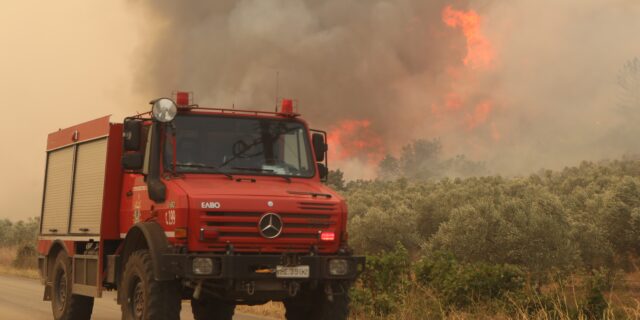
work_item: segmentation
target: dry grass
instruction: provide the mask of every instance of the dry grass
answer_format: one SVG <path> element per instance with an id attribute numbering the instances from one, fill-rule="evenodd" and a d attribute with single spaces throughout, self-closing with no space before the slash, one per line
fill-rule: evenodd
<path id="1" fill-rule="evenodd" d="M 502 301 L 490 301 L 473 305 L 460 309 L 445 306 L 437 295 L 427 289 L 419 287 L 405 294 L 393 313 L 383 316 L 377 316 L 364 311 L 357 306 L 352 306 L 355 312 L 350 318 L 355 319 L 378 320 L 411 320 L 428 319 L 451 320 L 488 320 L 492 319 L 503 320 L 511 319 L 524 320 L 587 320 L 596 318 L 605 320 L 624 319 L 640 319 L 640 282 L 637 281 L 640 276 L 640 272 L 623 275 L 609 290 L 602 292 L 608 304 L 601 313 L 595 317 L 585 313 L 585 301 L 584 279 L 572 277 L 564 286 L 552 285 L 543 296 L 535 295 L 513 299 L 509 298 Z"/>
<path id="2" fill-rule="evenodd" d="M 0 265 L 3 266 L 10 266 L 14 260 L 16 256 L 17 252 L 17 248 L 15 247 L 0 247 Z"/>
<path id="3" fill-rule="evenodd" d="M 15 259 L 17 254 L 18 248 L 14 247 L 0 247 L 0 274 L 5 275 L 9 275 L 22 277 L 35 279 L 39 278 L 39 274 L 37 270 L 38 269 L 20 268 L 20 269 L 13 267 L 13 262 Z"/>
<path id="4" fill-rule="evenodd" d="M 285 311 L 283 304 L 279 302 L 269 302 L 263 305 L 251 306 L 239 306 L 235 309 L 239 312 L 269 317 L 276 319 L 284 319 L 284 315 Z"/>
<path id="5" fill-rule="evenodd" d="M 39 279 L 40 277 L 38 271 L 34 269 L 19 269 L 8 266 L 0 265 L 0 275 L 8 275 L 21 277 L 26 278 L 35 279 Z"/>
<path id="6" fill-rule="evenodd" d="M 428 290 L 421 289 L 407 295 L 401 306 L 395 313 L 382 317 L 374 317 L 364 314 L 352 314 L 350 319 L 383 320 L 413 320 L 430 319 L 453 320 L 507 320 L 511 319 L 524 320 L 587 320 L 591 318 L 580 311 L 580 304 L 579 297 L 585 294 L 582 285 L 582 278 L 573 278 L 563 290 L 556 285 L 548 290 L 556 290 L 556 295 L 550 302 L 552 306 L 543 306 L 542 298 L 531 298 L 538 301 L 539 305 L 525 306 L 516 301 L 510 301 L 500 305 L 475 305 L 466 310 L 454 310 L 448 309 L 440 302 L 438 297 Z M 607 320 L 622 319 L 640 319 L 640 272 L 625 274 L 624 278 L 610 291 L 605 293 L 609 306 L 599 318 Z M 285 311 L 282 303 L 271 302 L 260 306 L 238 306 L 238 312 L 259 315 L 277 319 L 283 319 Z"/>

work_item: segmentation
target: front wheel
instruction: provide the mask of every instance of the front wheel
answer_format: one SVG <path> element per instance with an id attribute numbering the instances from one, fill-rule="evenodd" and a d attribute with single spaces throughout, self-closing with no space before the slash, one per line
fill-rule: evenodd
<path id="1" fill-rule="evenodd" d="M 232 320 L 235 310 L 235 306 L 234 304 L 219 300 L 212 297 L 203 297 L 199 300 L 193 299 L 191 301 L 192 311 L 195 320 Z"/>
<path id="2" fill-rule="evenodd" d="M 124 301 L 121 306 L 123 320 L 179 320 L 180 316 L 181 302 L 181 293 L 179 285 L 176 281 L 156 281 L 154 273 L 152 259 L 147 250 L 140 250 L 131 254 L 127 261 L 123 276 L 121 288 L 125 296 Z"/>
<path id="3" fill-rule="evenodd" d="M 284 303 L 286 310 L 285 316 L 287 320 L 344 320 L 348 318 L 349 314 L 349 305 L 348 286 L 336 285 L 337 290 L 333 293 L 331 300 L 322 288 L 323 287 L 305 292 L 302 292 L 300 296 L 285 300 Z"/>
<path id="4" fill-rule="evenodd" d="M 89 320 L 91 317 L 94 301 L 93 297 L 77 295 L 72 294 L 72 280 L 71 265 L 68 257 L 66 253 L 62 251 L 57 255 L 54 265 L 51 277 L 52 281 L 52 309 L 55 320 Z"/>

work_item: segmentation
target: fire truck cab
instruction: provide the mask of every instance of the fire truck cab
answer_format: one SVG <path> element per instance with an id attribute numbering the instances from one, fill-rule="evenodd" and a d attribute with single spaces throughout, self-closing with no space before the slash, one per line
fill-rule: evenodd
<path id="1" fill-rule="evenodd" d="M 347 319 L 349 288 L 364 267 L 364 258 L 353 254 L 347 243 L 347 208 L 343 198 L 322 183 L 328 175 L 326 133 L 312 130 L 293 108 L 292 100 L 284 100 L 278 112 L 204 108 L 191 103 L 191 93 L 178 92 L 175 99 L 164 98 L 153 100 L 150 112 L 126 118 L 122 123 L 112 123 L 105 117 L 51 133 L 47 142 L 47 157 L 38 249 L 40 273 L 44 287 L 44 300 L 51 301 L 55 320 L 90 319 L 94 300 L 106 290 L 117 290 L 117 301 L 121 306 L 123 319 L 179 319 L 182 300 L 190 300 L 195 319 L 232 319 L 236 305 L 253 305 L 280 300 L 286 305 L 286 319 Z"/>

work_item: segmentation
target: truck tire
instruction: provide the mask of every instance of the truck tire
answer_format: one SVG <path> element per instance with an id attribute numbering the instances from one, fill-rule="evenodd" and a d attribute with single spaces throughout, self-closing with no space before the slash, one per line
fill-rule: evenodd
<path id="1" fill-rule="evenodd" d="M 57 255 L 51 275 L 52 283 L 52 309 L 55 320 L 89 320 L 91 317 L 94 301 L 93 297 L 84 296 L 72 294 L 72 279 L 71 264 L 66 252 L 62 251 Z"/>
<path id="2" fill-rule="evenodd" d="M 122 278 L 122 284 L 119 289 L 124 295 L 124 301 L 121 306 L 123 320 L 179 320 L 181 307 L 181 291 L 178 281 L 156 281 L 151 256 L 147 250 L 139 250 L 132 253 L 128 258 Z"/>
<path id="3" fill-rule="evenodd" d="M 301 293 L 299 297 L 285 300 L 284 303 L 286 311 L 285 316 L 287 320 L 341 320 L 348 319 L 349 313 L 349 298 L 347 289 L 342 293 L 333 295 L 333 301 L 330 301 L 322 288 Z"/>
<path id="4" fill-rule="evenodd" d="M 191 301 L 192 311 L 195 320 L 232 320 L 233 316 L 235 312 L 235 306 L 234 304 L 219 300 L 212 297 L 203 297 L 199 300 L 193 299 Z"/>

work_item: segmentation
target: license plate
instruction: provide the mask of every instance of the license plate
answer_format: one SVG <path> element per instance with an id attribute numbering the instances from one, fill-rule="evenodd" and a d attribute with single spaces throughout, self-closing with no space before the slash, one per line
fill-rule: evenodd
<path id="1" fill-rule="evenodd" d="M 276 266 L 276 278 L 309 278 L 310 270 L 309 265 L 304 265 L 302 266 L 295 266 L 291 267 L 285 266 Z"/>

